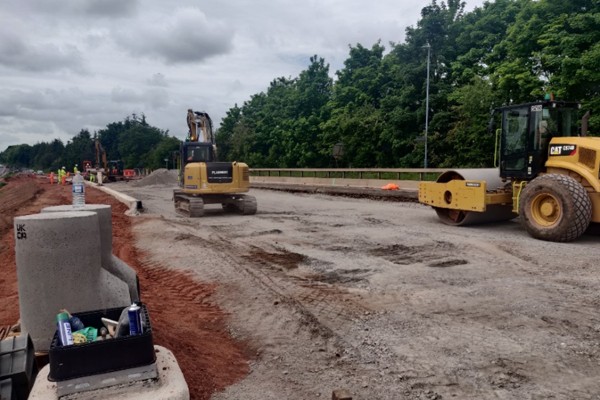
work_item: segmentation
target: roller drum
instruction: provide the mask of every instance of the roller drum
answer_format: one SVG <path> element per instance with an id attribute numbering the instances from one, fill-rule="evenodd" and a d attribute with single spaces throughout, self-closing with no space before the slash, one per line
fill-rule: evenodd
<path id="1" fill-rule="evenodd" d="M 441 221 L 447 225 L 460 226 L 474 225 L 479 224 L 511 220 L 517 216 L 512 210 L 512 205 L 506 205 L 492 204 L 486 206 L 486 212 L 479 212 L 449 209 L 437 207 L 433 207 Z M 441 183 L 446 183 L 452 180 L 468 180 L 485 181 L 487 190 L 492 190 L 504 187 L 505 184 L 499 176 L 499 170 L 494 168 L 488 169 L 466 169 L 450 170 L 443 173 L 439 176 L 436 182 Z"/>

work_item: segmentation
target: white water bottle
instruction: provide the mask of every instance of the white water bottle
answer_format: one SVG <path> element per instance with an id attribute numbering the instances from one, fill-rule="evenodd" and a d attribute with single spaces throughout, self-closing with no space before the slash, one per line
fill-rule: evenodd
<path id="1" fill-rule="evenodd" d="M 73 178 L 72 185 L 72 203 L 73 207 L 78 208 L 82 208 L 85 204 L 85 188 L 84 179 L 78 170 Z"/>

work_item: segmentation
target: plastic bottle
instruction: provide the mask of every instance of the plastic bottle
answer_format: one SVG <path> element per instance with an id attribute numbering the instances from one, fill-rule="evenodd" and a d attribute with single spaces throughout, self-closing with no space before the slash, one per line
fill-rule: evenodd
<path id="1" fill-rule="evenodd" d="M 57 314 L 57 328 L 58 328 L 60 344 L 63 346 L 72 345 L 73 343 L 73 338 L 72 333 L 71 326 L 69 322 L 69 314 L 65 312 Z"/>
<path id="2" fill-rule="evenodd" d="M 72 203 L 73 207 L 78 208 L 85 206 L 85 188 L 84 179 L 78 170 L 73 178 L 72 185 Z"/>

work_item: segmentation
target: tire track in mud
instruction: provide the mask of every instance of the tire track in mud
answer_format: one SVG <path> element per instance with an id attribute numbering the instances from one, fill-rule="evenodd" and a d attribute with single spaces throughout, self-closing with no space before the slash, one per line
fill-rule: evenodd
<path id="1" fill-rule="evenodd" d="M 296 275 L 297 267 L 306 262 L 308 257 L 301 254 L 290 252 L 280 248 L 266 250 L 258 246 L 232 242 L 221 234 L 198 232 L 202 227 L 198 228 L 186 221 L 166 220 L 167 224 L 181 233 L 175 235 L 176 240 L 193 243 L 197 246 L 214 251 L 220 255 L 222 263 L 220 267 L 211 271 L 209 276 L 202 277 L 221 282 L 234 282 L 239 279 L 240 272 L 249 277 L 260 287 L 274 298 L 276 303 L 287 306 L 300 316 L 299 320 L 300 326 L 304 327 L 311 336 L 317 335 L 328 341 L 333 340 L 341 345 L 342 337 L 333 330 L 367 314 L 373 311 L 363 304 L 358 296 L 337 284 L 336 278 L 331 275 L 317 273 L 306 276 Z M 203 234 L 209 234 L 210 240 L 204 238 Z"/>
<path id="2" fill-rule="evenodd" d="M 322 365 L 321 373 L 309 380 L 301 379 L 304 392 L 311 393 L 313 384 L 306 385 L 326 373 L 329 379 L 339 380 L 356 373 L 351 360 L 361 359 L 363 354 L 359 348 L 347 341 L 347 332 L 343 327 L 349 327 L 351 322 L 365 313 L 365 308 L 355 301 L 356 296 L 351 293 L 344 294 L 345 298 L 340 298 L 340 291 L 335 286 L 316 281 L 312 282 L 287 273 L 296 271 L 295 264 L 304 259 L 302 255 L 293 253 L 287 255 L 279 249 L 267 251 L 255 246 L 237 242 L 230 243 L 226 239 L 209 228 L 192 226 L 185 221 L 181 225 L 176 221 L 160 221 L 166 223 L 174 241 L 164 244 L 172 247 L 170 252 L 181 253 L 191 246 L 198 247 L 196 254 L 206 254 L 206 259 L 211 260 L 219 259 L 219 265 L 213 268 L 191 266 L 188 260 L 167 264 L 190 271 L 196 279 L 217 283 L 219 290 L 218 301 L 235 314 L 243 313 L 243 326 L 234 322 L 230 329 L 234 336 L 238 336 L 238 328 L 243 338 L 250 340 L 255 350 L 255 356 L 262 361 L 258 365 L 269 365 L 267 372 L 270 381 L 276 382 L 281 379 L 277 371 L 283 369 L 289 370 L 290 375 L 312 375 L 315 371 L 287 364 L 287 360 L 310 357 L 316 365 Z M 258 253 L 266 253 L 261 262 Z M 305 343 L 306 347 L 298 347 L 298 342 Z M 375 373 L 366 370 L 364 374 Z"/>
<path id="3" fill-rule="evenodd" d="M 170 225 L 185 229 L 186 233 L 177 234 L 176 239 L 181 240 L 187 240 L 215 250 L 223 257 L 229 259 L 230 263 L 234 268 L 242 270 L 255 278 L 261 285 L 274 293 L 281 298 L 289 297 L 284 293 L 296 293 L 295 299 L 305 299 L 310 304 L 330 304 L 325 307 L 317 307 L 325 310 L 324 314 L 328 314 L 326 308 L 335 309 L 334 315 L 345 315 L 347 319 L 372 310 L 366 306 L 361 304 L 360 300 L 346 289 L 336 284 L 363 279 L 352 277 L 356 274 L 360 276 L 369 271 L 363 270 L 358 270 L 331 272 L 317 272 L 302 276 L 293 273 L 300 265 L 312 261 L 305 255 L 288 251 L 282 248 L 275 248 L 269 251 L 257 246 L 233 243 L 220 234 L 211 234 L 211 241 L 196 234 L 196 228 L 186 223 L 181 225 L 174 221 L 167 221 Z M 223 278 L 227 278 L 226 270 L 220 269 L 215 274 Z"/>

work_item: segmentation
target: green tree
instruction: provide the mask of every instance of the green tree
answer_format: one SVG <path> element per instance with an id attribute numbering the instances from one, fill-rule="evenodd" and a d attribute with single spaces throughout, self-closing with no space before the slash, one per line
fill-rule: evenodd
<path id="1" fill-rule="evenodd" d="M 77 164 L 80 170 L 82 170 L 83 162 L 85 160 L 94 160 L 94 142 L 91 137 L 90 133 L 87 129 L 83 129 L 68 142 L 64 150 L 62 160 L 68 170 L 71 170 Z"/>
<path id="2" fill-rule="evenodd" d="M 222 120 L 220 126 L 215 133 L 215 137 L 217 145 L 217 152 L 219 160 L 234 160 L 232 144 L 232 139 L 236 125 L 240 123 L 242 110 L 236 103 L 235 106 L 226 112 L 226 116 Z"/>
<path id="3" fill-rule="evenodd" d="M 11 166 L 11 167 L 22 168 L 30 167 L 31 164 L 32 146 L 25 144 L 18 145 L 13 145 L 8 147 L 5 151 L 0 154 L 0 161 L 5 164 Z"/>
<path id="4" fill-rule="evenodd" d="M 324 59 L 316 56 L 310 57 L 310 64 L 307 69 L 301 72 L 295 83 L 295 89 L 291 102 L 294 106 L 287 111 L 291 114 L 288 118 L 291 122 L 279 121 L 278 129 L 284 129 L 283 138 L 284 155 L 278 164 L 282 166 L 305 167 L 315 167 L 327 165 L 329 159 L 323 156 L 323 148 L 319 143 L 320 126 L 328 117 L 325 106 L 331 98 L 333 81 L 329 76 L 329 65 L 325 63 Z"/>
<path id="5" fill-rule="evenodd" d="M 434 145 L 438 140 L 447 142 L 445 147 L 451 149 L 442 158 L 438 152 L 433 151 L 439 158 L 437 165 L 450 168 L 463 167 L 493 167 L 495 134 L 487 132 L 486 126 L 489 120 L 492 98 L 492 88 L 489 82 L 478 77 L 474 77 L 470 84 L 458 88 L 448 97 L 454 105 L 450 108 L 455 121 L 445 137 L 433 138 Z"/>
<path id="6" fill-rule="evenodd" d="M 173 162 L 173 154 L 179 151 L 180 140 L 171 136 L 163 136 L 158 144 L 152 149 L 149 152 L 145 158 L 145 168 L 156 169 L 165 167 L 165 159 L 169 160 L 168 163 L 170 167 L 173 167 L 172 160 Z"/>
<path id="7" fill-rule="evenodd" d="M 128 129 L 120 133 L 118 145 L 118 150 L 122 157 L 125 168 L 141 168 L 148 167 L 153 163 L 152 154 L 153 150 L 167 134 L 156 127 L 152 127 L 143 121 L 129 121 Z"/>
<path id="8" fill-rule="evenodd" d="M 326 115 L 330 117 L 321 124 L 322 132 L 320 136 L 323 142 L 320 146 L 322 157 L 326 157 L 329 162 L 333 162 L 332 151 L 335 144 L 340 143 L 344 146 L 343 164 L 357 167 L 378 166 L 382 149 L 381 134 L 383 128 L 380 110 L 380 105 L 383 95 L 382 91 L 385 87 L 387 76 L 383 71 L 383 55 L 385 48 L 377 42 L 369 49 L 359 44 L 350 48 L 349 58 L 344 62 L 344 68 L 336 73 L 338 77 L 337 81 L 333 88 L 331 100 L 327 105 L 328 109 Z"/>

